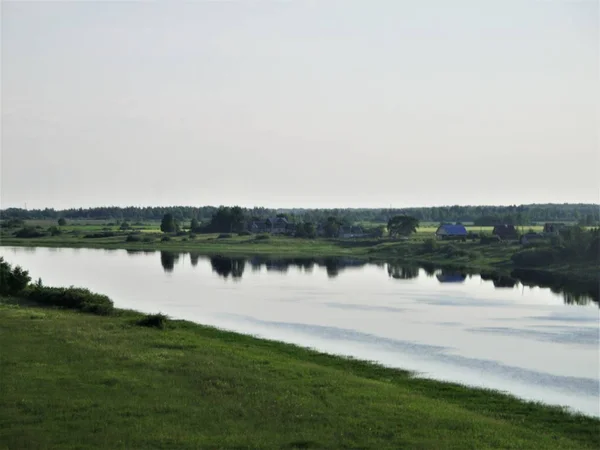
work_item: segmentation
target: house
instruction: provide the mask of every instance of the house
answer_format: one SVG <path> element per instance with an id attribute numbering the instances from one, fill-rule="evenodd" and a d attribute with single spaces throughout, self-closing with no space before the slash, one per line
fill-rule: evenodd
<path id="1" fill-rule="evenodd" d="M 286 229 L 288 225 L 287 219 L 282 217 L 275 218 L 269 218 L 266 220 L 266 224 L 269 231 L 274 234 L 282 234 L 286 233 Z"/>
<path id="2" fill-rule="evenodd" d="M 559 232 L 563 229 L 567 226 L 563 223 L 545 223 L 544 227 L 543 232 L 549 234 L 559 234 Z"/>
<path id="3" fill-rule="evenodd" d="M 492 234 L 498 237 L 503 240 L 518 240 L 518 233 L 514 225 L 506 224 L 502 225 L 496 225 L 493 230 Z"/>
<path id="4" fill-rule="evenodd" d="M 268 232 L 267 224 L 263 221 L 253 221 L 249 223 L 248 227 L 248 231 L 252 233 L 264 233 Z"/>
<path id="5" fill-rule="evenodd" d="M 353 238 L 362 237 L 364 236 L 364 232 L 361 226 L 342 226 L 339 228 L 338 237 L 341 238 Z"/>
<path id="6" fill-rule="evenodd" d="M 468 234 L 466 228 L 462 225 L 443 224 L 436 231 L 436 235 L 437 239 L 458 239 L 465 240 Z"/>

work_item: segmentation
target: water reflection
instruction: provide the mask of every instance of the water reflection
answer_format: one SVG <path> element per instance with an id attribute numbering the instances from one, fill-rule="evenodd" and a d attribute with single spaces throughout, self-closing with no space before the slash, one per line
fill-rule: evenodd
<path id="1" fill-rule="evenodd" d="M 161 251 L 161 264 L 165 272 L 170 273 L 174 270 L 175 263 L 179 260 L 180 254 L 176 252 L 166 251 Z"/>
<path id="2" fill-rule="evenodd" d="M 199 253 L 191 252 L 190 255 L 191 266 L 195 267 L 198 265 L 199 257 L 200 259 L 200 255 Z"/>
<path id="3" fill-rule="evenodd" d="M 409 266 L 394 264 L 387 264 L 387 270 L 389 277 L 396 279 L 400 279 L 405 280 L 417 278 L 419 275 L 419 268 L 416 266 Z"/>
<path id="4" fill-rule="evenodd" d="M 216 273 L 226 279 L 230 276 L 235 280 L 239 279 L 242 277 L 245 267 L 246 262 L 245 258 L 231 258 L 219 256 L 215 256 L 210 258 L 212 269 Z"/>
<path id="5" fill-rule="evenodd" d="M 436 274 L 436 277 L 440 283 L 461 283 L 465 281 L 467 277 L 467 274 L 460 271 L 443 269 L 440 272 Z"/>
<path id="6" fill-rule="evenodd" d="M 189 254 L 192 267 L 197 267 L 201 259 L 207 259 L 214 273 L 225 279 L 241 280 L 248 264 L 253 274 L 264 270 L 270 273 L 286 274 L 292 268 L 309 274 L 317 267 L 325 270 L 330 279 L 336 278 L 344 270 L 363 267 L 367 265 L 387 271 L 389 277 L 398 280 L 412 280 L 420 277 L 429 278 L 435 277 L 439 283 L 464 283 L 467 277 L 479 276 L 482 281 L 492 283 L 496 289 L 513 289 L 520 285 L 534 287 L 545 287 L 562 296 L 566 305 L 586 305 L 592 302 L 598 303 L 599 289 L 592 284 L 568 283 L 559 277 L 551 278 L 545 272 L 540 275 L 536 272 L 513 271 L 510 275 L 490 272 L 477 273 L 466 269 L 441 269 L 429 264 L 419 266 L 395 263 L 374 263 L 356 259 L 336 257 L 326 258 L 271 258 L 262 256 L 233 258 L 219 255 L 208 257 L 194 252 Z M 161 265 L 166 273 L 173 272 L 176 264 L 184 254 L 171 251 L 160 251 Z M 127 250 L 128 255 L 150 254 L 154 251 L 140 250 Z"/>

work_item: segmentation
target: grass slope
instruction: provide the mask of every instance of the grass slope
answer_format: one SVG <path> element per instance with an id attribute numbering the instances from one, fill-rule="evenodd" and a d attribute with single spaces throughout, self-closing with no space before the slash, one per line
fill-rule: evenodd
<path id="1" fill-rule="evenodd" d="M 569 414 L 560 409 L 524 402 L 496 393 L 427 380 L 413 379 L 408 373 L 318 353 L 292 346 L 222 331 L 185 322 L 172 322 L 165 331 L 134 325 L 141 316 L 131 312 L 120 312 L 118 316 L 102 317 L 68 311 L 0 304 L 0 449 L 41 448 L 66 449 L 84 448 L 129 449 L 171 448 L 175 449 L 370 448 L 543 449 L 573 449 L 598 448 L 600 420 Z"/>

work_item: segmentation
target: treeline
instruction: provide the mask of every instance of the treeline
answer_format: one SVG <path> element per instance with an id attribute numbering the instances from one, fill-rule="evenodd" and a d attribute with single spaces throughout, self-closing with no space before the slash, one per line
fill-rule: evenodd
<path id="1" fill-rule="evenodd" d="M 319 223 L 325 221 L 331 216 L 349 223 L 362 222 L 376 222 L 384 224 L 392 217 L 398 215 L 407 215 L 415 218 L 422 222 L 440 223 L 445 222 L 471 222 L 482 226 L 503 223 L 526 225 L 538 222 L 558 221 L 579 223 L 585 225 L 596 225 L 600 220 L 600 205 L 594 204 L 532 204 L 516 206 L 452 206 L 391 209 L 370 209 L 366 208 L 346 209 L 324 209 L 290 208 L 272 209 L 259 207 L 253 208 L 240 208 L 244 217 L 264 219 L 284 213 L 291 221 Z M 213 206 L 190 207 L 186 206 L 172 206 L 170 207 L 106 207 L 70 209 L 63 210 L 47 209 L 28 210 L 17 208 L 0 209 L 0 218 L 5 219 L 37 220 L 48 219 L 58 220 L 59 218 L 122 221 L 160 221 L 167 214 L 171 214 L 176 221 L 181 222 L 197 219 L 200 223 L 210 221 L 220 208 Z"/>

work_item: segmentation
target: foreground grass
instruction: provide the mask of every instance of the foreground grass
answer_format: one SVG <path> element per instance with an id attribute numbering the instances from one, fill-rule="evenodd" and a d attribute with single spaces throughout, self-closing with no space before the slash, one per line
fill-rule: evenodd
<path id="1" fill-rule="evenodd" d="M 428 380 L 413 379 L 408 373 L 272 342 L 183 322 L 171 322 L 165 330 L 136 326 L 140 314 L 120 311 L 117 316 L 101 317 L 68 311 L 0 304 L 0 449 L 67 448 L 147 449 L 154 448 L 192 449 L 329 448 L 455 448 L 459 449 L 512 448 L 560 449 L 598 448 L 600 420 L 569 414 L 560 409 L 524 402 L 496 393 Z"/>

